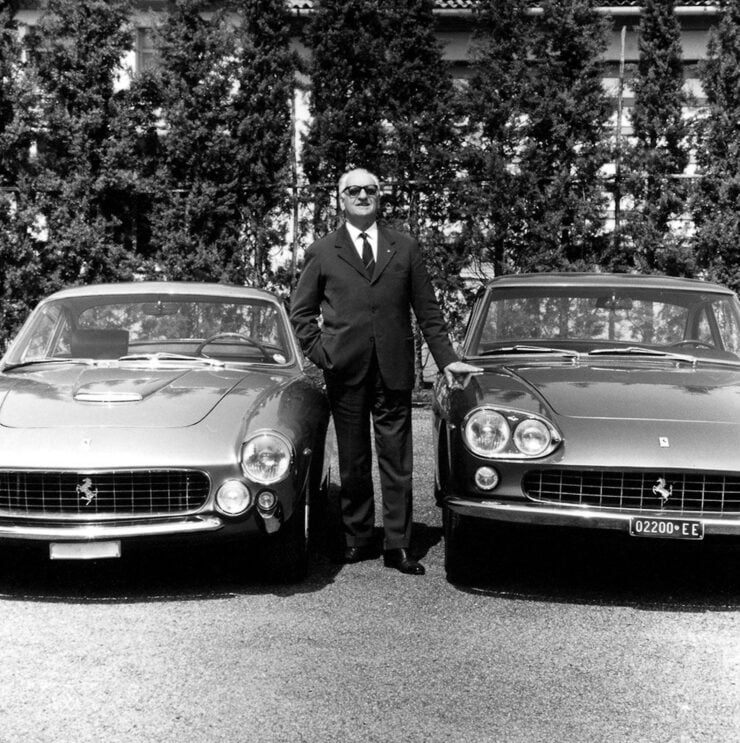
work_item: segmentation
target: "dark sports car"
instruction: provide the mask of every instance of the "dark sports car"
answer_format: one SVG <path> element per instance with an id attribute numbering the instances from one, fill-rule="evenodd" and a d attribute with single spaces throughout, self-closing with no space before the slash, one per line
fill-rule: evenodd
<path id="1" fill-rule="evenodd" d="M 146 282 L 75 288 L 55 293 L 35 309 L 0 363 L 0 539 L 43 543 L 52 559 L 96 559 L 120 556 L 126 545 L 143 540 L 190 539 L 252 542 L 261 556 L 261 572 L 273 580 L 296 581 L 306 573 L 309 512 L 326 485 L 324 446 L 329 410 L 322 390 L 304 374 L 302 358 L 282 305 L 272 294 L 259 290 L 213 284 Z"/>
<path id="2" fill-rule="evenodd" d="M 463 388 L 450 390 L 440 379 L 435 388 L 434 415 L 437 460 L 436 498 L 443 510 L 446 573 L 452 582 L 468 581 L 476 566 L 475 522 L 516 523 L 618 530 L 637 538 L 700 540 L 707 536 L 740 534 L 740 303 L 732 291 L 703 281 L 653 276 L 592 274 L 507 275 L 489 282 L 474 306 L 462 349 L 465 360 L 485 369 Z"/>

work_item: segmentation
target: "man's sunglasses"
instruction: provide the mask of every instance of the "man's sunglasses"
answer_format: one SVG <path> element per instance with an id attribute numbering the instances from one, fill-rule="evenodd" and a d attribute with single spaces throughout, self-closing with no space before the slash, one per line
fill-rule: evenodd
<path id="1" fill-rule="evenodd" d="M 366 186 L 351 186 L 344 189 L 343 192 L 349 195 L 350 197 L 355 198 L 364 190 L 367 196 L 372 197 L 376 196 L 378 192 L 378 187 L 374 185 L 370 185 Z"/>

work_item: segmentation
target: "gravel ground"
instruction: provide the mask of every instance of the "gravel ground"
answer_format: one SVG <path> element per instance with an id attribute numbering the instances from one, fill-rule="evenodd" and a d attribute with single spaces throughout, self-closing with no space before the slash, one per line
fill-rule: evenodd
<path id="1" fill-rule="evenodd" d="M 409 577 L 384 568 L 380 560 L 349 566 L 335 566 L 321 550 L 306 583 L 287 588 L 237 582 L 225 556 L 202 550 L 145 553 L 105 564 L 48 564 L 16 551 L 2 551 L 5 574 L 0 580 L 0 627 L 3 655 L 0 667 L 0 741 L 527 741 L 737 741 L 740 737 L 740 603 L 737 587 L 739 551 L 723 545 L 686 551 L 669 544 L 540 536 L 525 543 L 513 541 L 504 564 L 483 568 L 478 586 L 463 591 L 445 582 L 439 514 L 431 502 L 429 414 L 421 409 L 416 414 L 417 494 L 415 545 L 428 569 L 426 577 Z"/>

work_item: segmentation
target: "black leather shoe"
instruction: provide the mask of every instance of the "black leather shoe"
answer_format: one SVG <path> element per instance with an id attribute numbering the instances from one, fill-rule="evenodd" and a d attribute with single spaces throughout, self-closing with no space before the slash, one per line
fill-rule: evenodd
<path id="1" fill-rule="evenodd" d="M 374 559 L 378 556 L 378 552 L 372 545 L 363 545 L 361 546 L 352 546 L 345 548 L 344 552 L 341 558 L 340 562 L 347 564 L 357 563 L 362 561 Z"/>
<path id="2" fill-rule="evenodd" d="M 425 569 L 423 565 L 408 555 L 407 551 L 402 548 L 397 549 L 392 549 L 384 551 L 384 563 L 385 567 L 394 568 L 405 574 L 416 575 L 425 575 Z"/>

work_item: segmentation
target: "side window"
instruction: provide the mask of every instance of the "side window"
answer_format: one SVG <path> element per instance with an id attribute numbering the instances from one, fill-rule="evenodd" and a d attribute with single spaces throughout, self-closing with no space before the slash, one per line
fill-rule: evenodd
<path id="1" fill-rule="evenodd" d="M 719 300 L 712 305 L 717 322 L 724 350 L 737 354 L 740 350 L 740 327 L 739 320 L 735 305 L 731 304 L 729 300 Z"/>
<path id="2" fill-rule="evenodd" d="M 49 306 L 37 320 L 33 333 L 26 348 L 23 353 L 23 360 L 44 358 L 51 356 L 62 355 L 70 349 L 63 344 L 66 333 L 67 324 L 58 306 Z"/>

